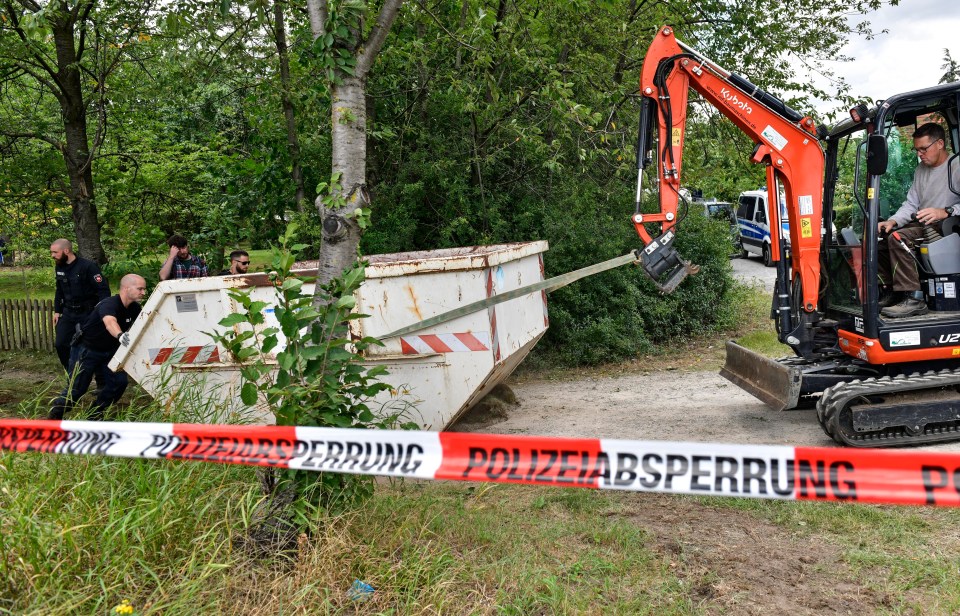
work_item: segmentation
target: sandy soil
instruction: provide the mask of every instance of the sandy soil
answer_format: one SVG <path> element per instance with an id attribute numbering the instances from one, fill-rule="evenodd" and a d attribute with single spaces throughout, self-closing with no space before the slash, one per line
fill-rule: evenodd
<path id="1" fill-rule="evenodd" d="M 509 384 L 518 402 L 517 406 L 504 405 L 504 409 L 465 418 L 461 429 L 496 433 L 601 438 L 791 445 L 830 445 L 831 441 L 817 424 L 815 409 L 775 413 L 760 402 L 717 374 L 708 372 L 656 371 L 645 374 L 587 378 L 571 381 L 514 381 Z"/>

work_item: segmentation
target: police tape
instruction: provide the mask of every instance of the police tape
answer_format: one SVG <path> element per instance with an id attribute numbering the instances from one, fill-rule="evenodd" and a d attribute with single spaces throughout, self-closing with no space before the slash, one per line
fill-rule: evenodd
<path id="1" fill-rule="evenodd" d="M 544 437 L 466 433 L 297 427 L 23 420 L 0 420 L 0 450 L 215 462 L 318 471 L 426 479 L 530 484 L 650 492 L 748 497 L 776 499 L 960 506 L 960 454 L 919 451 L 902 451 Z"/>

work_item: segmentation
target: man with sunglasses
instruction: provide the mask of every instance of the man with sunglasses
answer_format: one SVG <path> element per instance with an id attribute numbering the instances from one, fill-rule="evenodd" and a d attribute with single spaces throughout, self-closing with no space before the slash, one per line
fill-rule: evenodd
<path id="1" fill-rule="evenodd" d="M 924 226 L 932 226 L 940 233 L 942 221 L 952 215 L 960 215 L 960 197 L 949 189 L 948 172 L 953 174 L 953 187 L 960 190 L 960 164 L 948 164 L 950 156 L 945 144 L 946 134 L 940 124 L 929 122 L 917 128 L 913 135 L 914 149 L 920 161 L 915 171 L 913 182 L 901 207 L 887 220 L 879 223 L 878 228 L 881 236 L 886 235 L 878 247 L 878 267 L 881 284 L 885 286 L 881 295 L 882 317 L 897 318 L 922 315 L 928 311 L 920 285 L 916 261 L 912 253 L 915 241 L 924 235 Z M 896 228 L 899 240 L 891 234 Z M 901 240 L 909 250 L 905 250 Z"/>
<path id="2" fill-rule="evenodd" d="M 230 264 L 230 268 L 222 271 L 218 275 L 222 276 L 246 274 L 248 271 L 250 263 L 250 258 L 247 252 L 243 250 L 235 250 L 229 254 Z"/>

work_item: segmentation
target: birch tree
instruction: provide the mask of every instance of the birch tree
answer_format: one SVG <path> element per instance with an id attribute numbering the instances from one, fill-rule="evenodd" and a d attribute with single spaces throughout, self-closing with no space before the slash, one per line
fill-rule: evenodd
<path id="1" fill-rule="evenodd" d="M 366 27 L 374 12 L 363 3 L 352 0 L 307 0 L 309 19 L 315 49 L 319 54 L 330 86 L 331 98 L 332 175 L 328 193 L 318 195 L 316 202 L 322 224 L 322 243 L 319 256 L 318 277 L 320 282 L 328 282 L 352 266 L 356 259 L 361 233 L 361 221 L 368 211 L 370 200 L 366 179 L 367 133 L 366 87 L 369 74 L 401 7 L 403 0 L 385 0 L 371 27 Z"/>

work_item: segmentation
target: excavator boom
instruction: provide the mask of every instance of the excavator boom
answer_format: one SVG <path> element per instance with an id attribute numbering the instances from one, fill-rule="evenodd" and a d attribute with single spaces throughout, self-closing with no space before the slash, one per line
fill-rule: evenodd
<path id="1" fill-rule="evenodd" d="M 742 77 L 728 71 L 677 40 L 671 27 L 664 27 L 657 33 L 645 57 L 640 80 L 642 103 L 638 155 L 637 207 L 633 220 L 637 233 L 646 244 L 645 253 L 664 238 L 672 242 L 679 204 L 689 90 L 694 90 L 755 142 L 752 162 L 765 165 L 768 195 L 779 195 L 782 187 L 790 230 L 790 264 L 778 233 L 771 233 L 771 253 L 778 266 L 778 282 L 776 310 L 781 341 L 791 346 L 801 355 L 812 354 L 812 324 L 819 320 L 818 303 L 822 217 L 824 157 L 815 123 Z M 646 166 L 656 163 L 659 209 L 654 213 L 641 213 L 641 179 Z M 772 196 L 768 201 L 767 219 L 771 229 L 781 229 L 779 199 Z M 654 237 L 652 229 L 659 227 L 659 235 Z"/>

